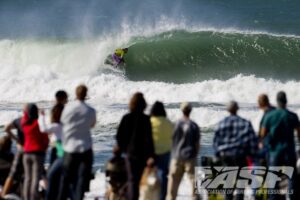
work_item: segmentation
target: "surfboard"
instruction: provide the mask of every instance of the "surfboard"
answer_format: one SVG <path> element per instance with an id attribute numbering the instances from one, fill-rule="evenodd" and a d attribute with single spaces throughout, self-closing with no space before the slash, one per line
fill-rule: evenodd
<path id="1" fill-rule="evenodd" d="M 115 62 L 113 59 L 111 53 L 110 56 L 109 54 L 105 60 L 104 64 L 111 65 L 111 66 L 115 66 L 116 63 Z"/>

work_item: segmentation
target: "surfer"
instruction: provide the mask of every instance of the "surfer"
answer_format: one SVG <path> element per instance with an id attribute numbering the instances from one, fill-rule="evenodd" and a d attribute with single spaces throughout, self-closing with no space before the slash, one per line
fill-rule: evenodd
<path id="1" fill-rule="evenodd" d="M 113 65 L 116 67 L 120 65 L 121 64 L 125 64 L 124 55 L 128 52 L 128 48 L 125 48 L 121 49 L 116 49 L 114 53 L 112 54 L 112 58 L 115 64 Z"/>

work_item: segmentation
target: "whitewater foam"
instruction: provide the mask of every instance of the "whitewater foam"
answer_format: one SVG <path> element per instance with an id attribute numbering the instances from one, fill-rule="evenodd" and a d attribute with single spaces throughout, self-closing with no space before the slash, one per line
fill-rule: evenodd
<path id="1" fill-rule="evenodd" d="M 240 75 L 225 81 L 217 80 L 209 80 L 201 82 L 185 84 L 178 84 L 158 82 L 149 82 L 145 81 L 135 82 L 128 80 L 124 77 L 108 74 L 101 74 L 97 76 L 85 76 L 74 79 L 62 79 L 44 80 L 40 78 L 30 79 L 32 78 L 22 78 L 24 79 L 11 78 L 5 81 L 2 78 L 0 86 L 0 93 L 5 95 L 0 95 L 0 102 L 5 105 L 15 103 L 36 102 L 49 101 L 50 106 L 56 89 L 65 89 L 70 96 L 70 100 L 74 99 L 74 89 L 78 84 L 83 83 L 89 87 L 89 102 L 97 108 L 99 125 L 106 125 L 118 123 L 120 118 L 127 110 L 127 103 L 131 94 L 137 91 L 143 92 L 149 104 L 153 104 L 157 100 L 167 103 L 179 103 L 183 101 L 200 102 L 207 102 L 218 103 L 223 105 L 230 100 L 234 99 L 246 105 L 244 111 L 242 108 L 242 114 L 253 121 L 257 112 L 256 106 L 257 96 L 262 93 L 266 93 L 270 96 L 271 102 L 275 104 L 275 95 L 280 90 L 286 91 L 289 98 L 289 104 L 300 111 L 297 104 L 300 100 L 300 94 L 298 90 L 300 83 L 295 81 L 283 82 L 261 78 L 257 78 L 254 76 L 246 76 Z M 199 106 L 193 114 L 201 126 L 210 126 L 214 124 L 226 114 L 223 108 L 215 108 L 212 106 Z M 2 109 L 0 117 L 2 123 L 6 122 L 19 113 L 14 110 L 8 110 Z M 172 119 L 177 119 L 180 115 L 177 107 L 168 110 Z"/>

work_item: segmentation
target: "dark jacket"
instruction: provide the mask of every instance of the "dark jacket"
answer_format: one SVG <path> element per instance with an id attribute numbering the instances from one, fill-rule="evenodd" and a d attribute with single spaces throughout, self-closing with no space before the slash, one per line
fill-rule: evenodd
<path id="1" fill-rule="evenodd" d="M 150 157 L 154 157 L 154 149 L 152 135 L 152 130 L 151 126 L 150 117 L 142 113 L 134 112 L 124 115 L 118 128 L 117 135 L 116 134 L 117 143 L 120 148 L 122 152 L 127 153 L 128 157 L 139 159 L 146 160 Z"/>
<path id="2" fill-rule="evenodd" d="M 1 152 L 0 155 L 0 184 L 3 185 L 4 185 L 6 178 L 9 174 L 11 166 L 12 166 L 12 164 L 14 156 L 11 152 L 6 152 L 6 153 Z"/>

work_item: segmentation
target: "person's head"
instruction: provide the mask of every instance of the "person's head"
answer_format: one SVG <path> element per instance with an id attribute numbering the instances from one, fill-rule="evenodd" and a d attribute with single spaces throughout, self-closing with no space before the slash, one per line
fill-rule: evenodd
<path id="1" fill-rule="evenodd" d="M 117 146 L 116 145 L 113 149 L 113 153 L 116 157 L 120 157 L 122 153 L 121 149 Z"/>
<path id="2" fill-rule="evenodd" d="M 85 85 L 79 85 L 78 87 L 77 85 L 76 92 L 76 98 L 81 101 L 84 101 L 85 100 L 87 95 L 88 89 Z"/>
<path id="3" fill-rule="evenodd" d="M 143 95 L 141 92 L 136 92 L 132 97 L 130 100 L 129 104 L 129 108 L 130 112 L 143 112 L 145 109 L 147 105 Z"/>
<path id="4" fill-rule="evenodd" d="M 281 91 L 277 93 L 277 97 L 276 98 L 278 107 L 283 108 L 285 108 L 287 104 L 287 100 L 286 93 L 283 91 Z"/>
<path id="5" fill-rule="evenodd" d="M 159 117 L 160 116 L 166 117 L 166 112 L 164 106 L 162 102 L 156 101 L 153 105 L 151 109 L 150 115 L 153 116 Z"/>
<path id="6" fill-rule="evenodd" d="M 68 97 L 67 93 L 63 90 L 59 90 L 55 93 L 56 103 L 59 104 L 66 104 L 68 99 Z"/>
<path id="7" fill-rule="evenodd" d="M 27 121 L 24 123 L 28 124 L 32 124 L 32 122 L 38 119 L 38 108 L 36 104 L 32 103 L 29 103 L 25 105 L 24 110 L 24 111 L 27 116 Z"/>
<path id="8" fill-rule="evenodd" d="M 269 99 L 267 95 L 265 94 L 261 94 L 260 96 L 259 94 L 258 101 L 259 108 L 263 109 L 269 106 L 270 106 Z"/>
<path id="9" fill-rule="evenodd" d="M 9 153 L 11 152 L 12 142 L 9 136 L 4 136 L 0 138 L 0 153 Z"/>
<path id="10" fill-rule="evenodd" d="M 60 120 L 62 112 L 64 107 L 63 104 L 59 104 L 55 106 L 54 106 L 52 110 L 51 111 L 51 123 L 60 123 Z"/>
<path id="11" fill-rule="evenodd" d="M 122 49 L 126 54 L 128 52 L 128 48 L 124 48 Z"/>
<path id="12" fill-rule="evenodd" d="M 189 117 L 192 110 L 192 105 L 191 104 L 187 102 L 183 102 L 182 104 L 181 102 L 180 108 L 182 112 L 185 117 Z"/>
<path id="13" fill-rule="evenodd" d="M 238 103 L 235 101 L 230 101 L 227 105 L 227 110 L 230 114 L 235 115 L 236 115 L 239 108 Z"/>

